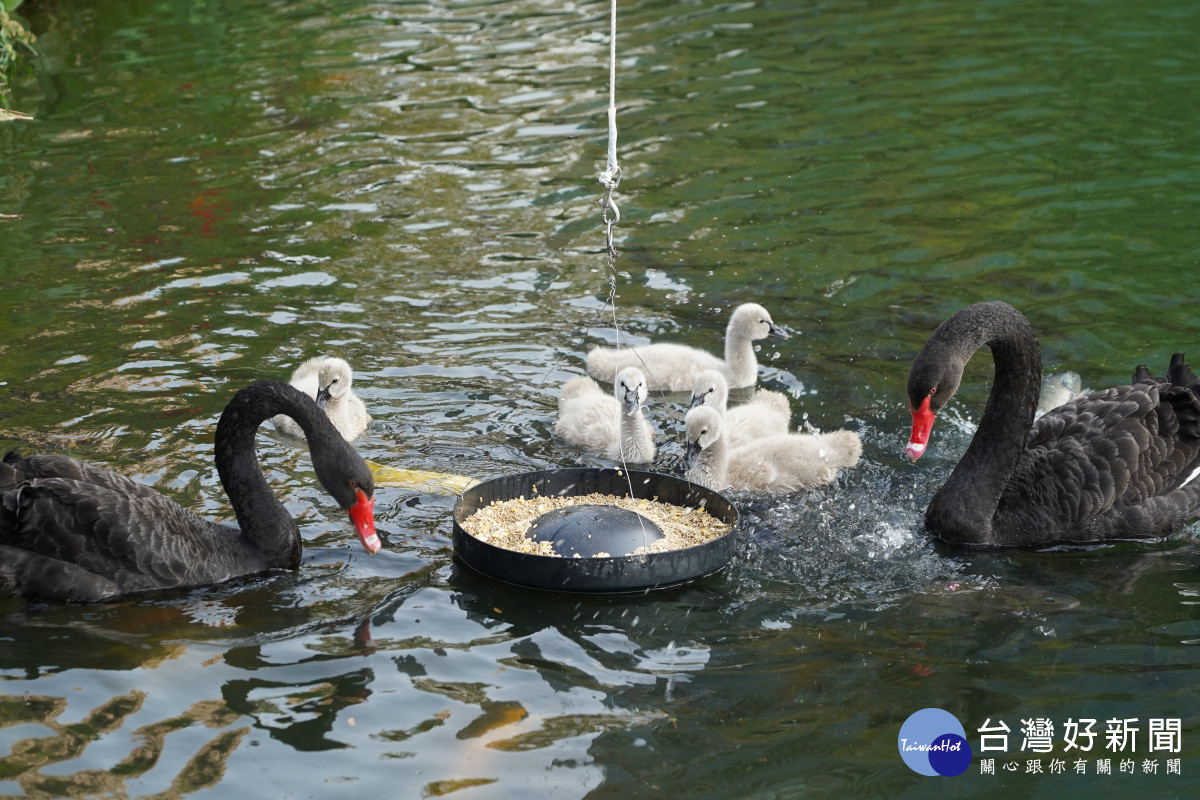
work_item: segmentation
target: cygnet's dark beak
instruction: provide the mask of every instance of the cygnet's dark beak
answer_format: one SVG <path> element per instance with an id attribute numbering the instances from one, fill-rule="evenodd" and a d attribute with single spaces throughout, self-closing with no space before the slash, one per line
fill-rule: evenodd
<path id="1" fill-rule="evenodd" d="M 689 407 L 689 409 L 698 407 L 704 405 L 707 395 L 713 391 L 711 389 L 699 394 L 693 394 Z"/>
<path id="2" fill-rule="evenodd" d="M 772 322 L 768 322 L 769 327 L 768 338 L 786 339 L 790 338 L 787 332 Z"/>
<path id="3" fill-rule="evenodd" d="M 685 452 L 685 466 L 689 469 L 694 466 L 702 449 L 699 444 L 698 440 L 687 442 Z"/>
<path id="4" fill-rule="evenodd" d="M 626 388 L 624 403 L 625 409 L 624 413 L 627 415 L 633 414 L 640 406 L 638 395 L 636 388 Z"/>
<path id="5" fill-rule="evenodd" d="M 318 406 L 322 408 L 331 400 L 331 394 L 327 385 L 326 387 L 320 388 L 315 399 Z"/>

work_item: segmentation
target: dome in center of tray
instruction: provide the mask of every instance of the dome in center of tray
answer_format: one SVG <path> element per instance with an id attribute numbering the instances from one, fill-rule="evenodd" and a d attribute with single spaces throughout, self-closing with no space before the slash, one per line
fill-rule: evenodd
<path id="1" fill-rule="evenodd" d="M 532 539 L 551 542 L 554 549 L 560 556 L 589 558 L 598 556 L 619 557 L 629 555 L 637 548 L 649 545 L 663 538 L 663 531 L 652 520 L 635 512 L 609 505 L 584 504 L 554 510 L 543 514 L 532 522 L 527 535 Z"/>

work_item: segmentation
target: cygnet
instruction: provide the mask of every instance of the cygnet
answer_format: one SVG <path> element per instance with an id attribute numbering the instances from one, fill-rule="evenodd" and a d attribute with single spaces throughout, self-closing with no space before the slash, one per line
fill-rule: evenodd
<path id="1" fill-rule="evenodd" d="M 752 342 L 768 337 L 787 339 L 789 334 L 773 323 L 769 313 L 760 304 L 749 303 L 740 305 L 734 310 L 726 331 L 725 360 L 720 359 L 704 351 L 685 345 L 662 343 L 629 348 L 595 348 L 587 354 L 587 371 L 595 379 L 611 382 L 618 371 L 628 366 L 636 366 L 646 374 L 648 387 L 652 390 L 681 391 L 690 390 L 698 374 L 705 369 L 716 370 L 726 377 L 729 388 L 739 388 L 753 385 L 757 379 L 757 361 Z"/>
<path id="2" fill-rule="evenodd" d="M 1038 404 L 1035 413 L 1035 419 L 1039 418 L 1048 411 L 1083 396 L 1089 392 L 1082 387 L 1082 381 L 1080 375 L 1073 371 L 1066 371 L 1059 373 L 1052 373 L 1043 376 Z"/>
<path id="3" fill-rule="evenodd" d="M 862 446 L 857 433 L 845 430 L 819 434 L 795 434 L 763 438 L 736 448 L 730 448 L 722 433 L 722 418 L 715 408 L 700 406 L 690 410 L 685 417 L 687 443 L 685 460 L 688 480 L 718 491 L 726 488 L 743 491 L 784 492 L 831 483 L 839 468 L 855 466 L 861 454 Z"/>
<path id="4" fill-rule="evenodd" d="M 723 414 L 723 427 L 730 447 L 737 447 L 753 440 L 769 436 L 787 435 L 790 423 L 790 406 L 786 397 L 781 393 L 760 389 L 744 404 L 727 409 L 729 389 L 724 376 L 715 370 L 705 370 L 699 374 L 693 386 L 691 407 L 710 406 Z"/>
<path id="5" fill-rule="evenodd" d="M 628 367 L 616 376 L 613 394 L 606 394 L 593 379 L 581 376 L 572 379 L 565 384 L 559 397 L 559 416 L 554 427 L 555 434 L 566 441 L 614 460 L 622 459 L 629 463 L 649 463 L 655 454 L 652 428 L 642 413 L 642 405 L 648 396 L 645 377 L 638 368 Z"/>
<path id="6" fill-rule="evenodd" d="M 309 359 L 296 368 L 291 377 L 290 384 L 314 399 L 321 406 L 332 423 L 347 441 L 355 439 L 365 430 L 371 419 L 363 403 L 352 390 L 352 371 L 347 362 L 339 358 L 321 356 Z M 289 416 L 277 415 L 271 419 L 276 428 L 288 435 L 303 438 L 305 434 Z"/>

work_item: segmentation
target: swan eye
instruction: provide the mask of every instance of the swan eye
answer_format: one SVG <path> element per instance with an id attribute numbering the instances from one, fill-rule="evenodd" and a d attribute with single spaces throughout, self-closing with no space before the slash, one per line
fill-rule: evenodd
<path id="1" fill-rule="evenodd" d="M 931 396 L 937 393 L 937 386 L 930 388 L 929 395 L 932 395 Z"/>

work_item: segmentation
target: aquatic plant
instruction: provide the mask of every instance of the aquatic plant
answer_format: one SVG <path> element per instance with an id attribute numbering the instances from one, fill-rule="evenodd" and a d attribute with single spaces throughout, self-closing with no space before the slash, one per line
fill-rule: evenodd
<path id="1" fill-rule="evenodd" d="M 9 11 L 14 10 L 22 0 L 0 0 L 0 108 L 6 111 L 9 107 L 10 77 L 23 63 L 25 59 L 36 54 L 33 44 L 36 38 L 20 21 L 10 16 Z M 25 115 L 0 113 L 0 121 Z"/>

